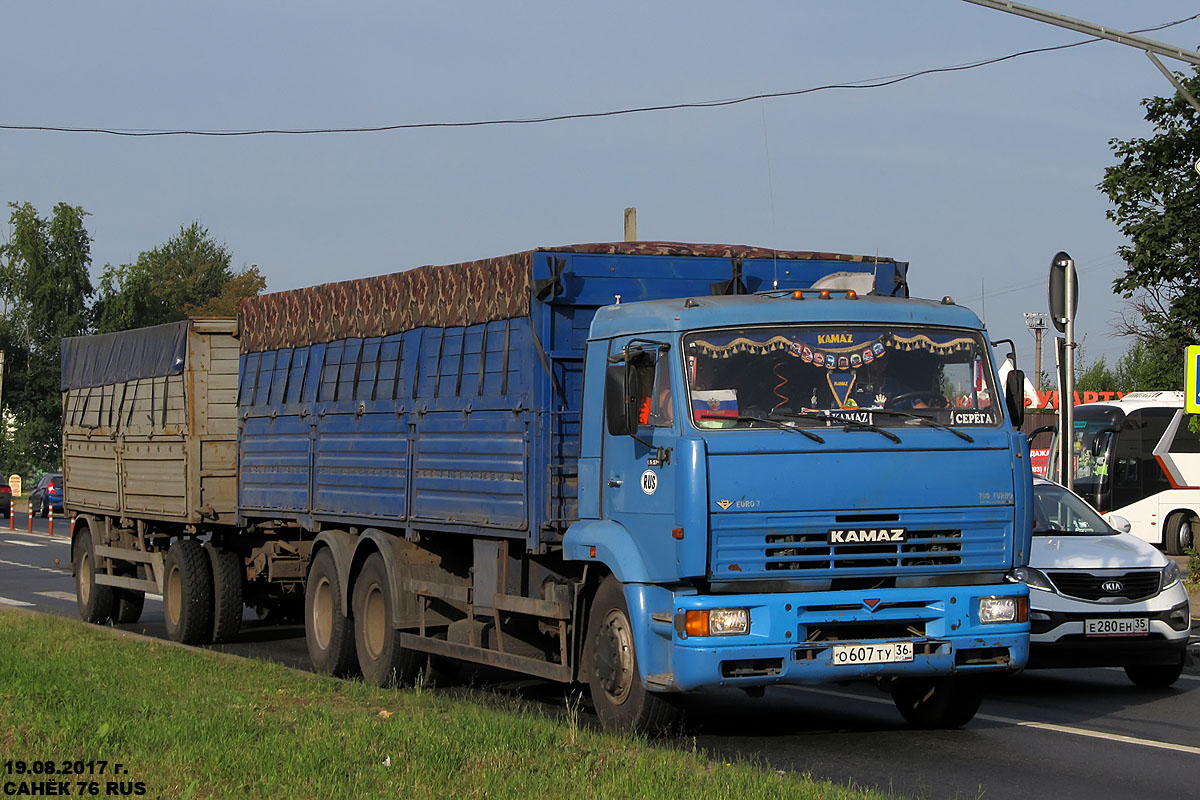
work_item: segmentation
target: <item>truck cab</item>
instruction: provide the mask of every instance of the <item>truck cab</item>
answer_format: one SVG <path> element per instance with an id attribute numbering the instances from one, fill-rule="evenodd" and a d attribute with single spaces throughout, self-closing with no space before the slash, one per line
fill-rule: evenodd
<path id="1" fill-rule="evenodd" d="M 684 691 L 702 687 L 824 683 L 856 678 L 877 678 L 891 686 L 901 712 L 917 722 L 962 724 L 979 704 L 969 680 L 944 681 L 942 713 L 924 716 L 908 699 L 921 679 L 1019 670 L 1027 659 L 1026 589 L 1007 577 L 1029 557 L 1031 485 L 1027 440 L 1013 429 L 1013 412 L 993 369 L 989 342 L 976 315 L 951 303 L 825 292 L 780 291 L 614 305 L 597 311 L 587 348 L 579 485 L 580 519 L 565 534 L 564 553 L 606 572 L 622 589 L 632 647 L 608 645 L 607 673 L 592 690 L 603 720 L 605 685 L 613 707 L 629 702 L 630 690 L 612 675 L 634 671 L 646 693 Z"/>

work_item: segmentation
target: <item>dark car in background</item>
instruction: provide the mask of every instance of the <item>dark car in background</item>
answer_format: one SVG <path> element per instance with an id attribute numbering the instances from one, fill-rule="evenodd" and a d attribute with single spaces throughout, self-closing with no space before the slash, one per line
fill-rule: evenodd
<path id="1" fill-rule="evenodd" d="M 0 514 L 5 518 L 9 518 L 12 511 L 12 501 L 13 497 L 11 487 L 6 483 L 0 483 Z"/>
<path id="2" fill-rule="evenodd" d="M 45 517 L 51 509 L 59 513 L 63 512 L 64 482 L 62 474 L 47 474 L 42 477 L 29 495 L 30 513 Z"/>

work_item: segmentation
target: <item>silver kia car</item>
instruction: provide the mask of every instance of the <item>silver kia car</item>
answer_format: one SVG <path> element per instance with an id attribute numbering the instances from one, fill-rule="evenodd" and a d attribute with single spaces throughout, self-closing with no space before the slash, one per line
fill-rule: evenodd
<path id="1" fill-rule="evenodd" d="M 1153 546 L 1128 533 L 1128 522 L 1113 516 L 1111 525 L 1078 496 L 1057 484 L 1035 477 L 1034 535 L 1029 565 L 1016 573 L 1030 588 L 1031 651 L 1028 667 L 1123 667 L 1129 678 L 1140 687 L 1166 687 L 1176 682 L 1184 667 L 1191 623 L 1188 597 L 1177 565 Z"/>

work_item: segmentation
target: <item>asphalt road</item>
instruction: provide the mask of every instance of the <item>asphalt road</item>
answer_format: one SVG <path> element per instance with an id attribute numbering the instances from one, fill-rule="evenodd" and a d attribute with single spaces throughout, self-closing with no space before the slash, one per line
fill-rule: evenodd
<path id="1" fill-rule="evenodd" d="M 876 789 L 901 797 L 942 798 L 1080 798 L 1191 798 L 1200 795 L 1200 671 L 1195 660 L 1173 689 L 1154 690 L 1135 688 L 1120 669 L 1036 671 L 994 681 L 978 716 L 962 730 L 925 732 L 908 728 L 887 695 L 867 685 L 769 689 L 762 698 L 751 698 L 739 690 L 717 691 L 688 698 L 688 749 L 694 743 L 717 759 L 750 761 L 771 769 L 794 771 L 840 784 Z M 77 617 L 65 527 L 60 520 L 54 537 L 45 535 L 45 520 L 35 520 L 36 534 L 25 533 L 25 515 L 19 513 L 15 532 L 0 518 L 0 604 Z M 297 626 L 267 626 L 247 612 L 238 640 L 214 649 L 308 668 L 303 630 Z M 499 681 L 498 690 L 518 693 L 553 710 L 563 699 L 562 689 L 538 681 Z M 149 595 L 141 622 L 125 628 L 163 638 L 161 600 Z M 1200 621 L 1193 621 L 1193 651 L 1200 656 Z"/>

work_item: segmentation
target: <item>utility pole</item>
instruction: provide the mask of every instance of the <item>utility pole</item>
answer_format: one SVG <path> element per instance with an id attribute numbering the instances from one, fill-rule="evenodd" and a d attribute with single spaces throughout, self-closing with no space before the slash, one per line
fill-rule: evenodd
<path id="1" fill-rule="evenodd" d="M 637 230 L 636 207 L 629 207 L 624 210 L 624 241 L 629 242 L 637 241 Z"/>
<path id="2" fill-rule="evenodd" d="M 1047 328 L 1048 314 L 1039 312 L 1028 312 L 1024 314 L 1027 327 L 1035 334 L 1035 383 L 1037 388 L 1041 390 L 1042 359 L 1043 351 L 1042 345 L 1044 333 Z"/>
<path id="3" fill-rule="evenodd" d="M 964 0 L 970 3 L 1019 16 L 1143 50 L 1151 61 L 1175 87 L 1190 105 L 1200 113 L 1200 103 L 1162 63 L 1156 56 L 1160 55 L 1200 66 L 1200 53 L 1190 50 L 1169 45 L 1144 37 L 1037 8 L 1003 0 Z"/>

